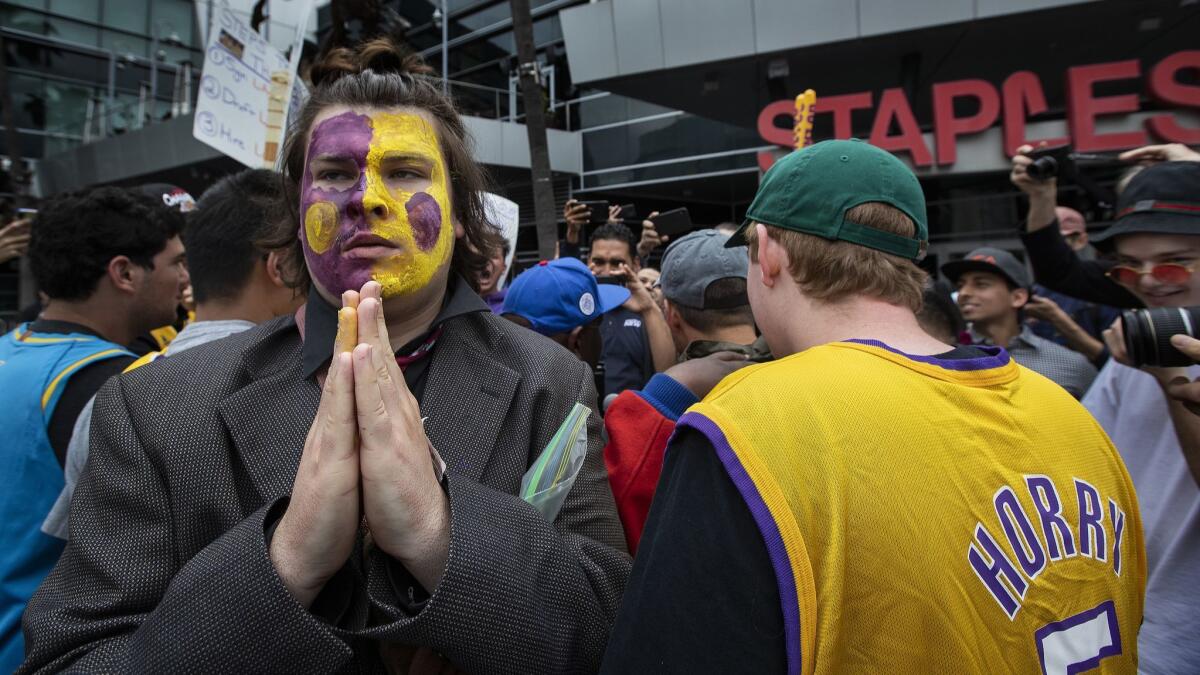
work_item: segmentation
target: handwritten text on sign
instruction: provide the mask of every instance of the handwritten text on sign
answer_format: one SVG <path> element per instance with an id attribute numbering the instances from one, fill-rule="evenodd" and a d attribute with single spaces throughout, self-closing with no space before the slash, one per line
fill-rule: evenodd
<path id="1" fill-rule="evenodd" d="M 193 130 L 195 138 L 250 167 L 273 167 L 281 144 L 287 109 L 288 86 L 292 76 L 287 59 L 227 8 L 216 8 L 215 25 L 207 46 Z"/>

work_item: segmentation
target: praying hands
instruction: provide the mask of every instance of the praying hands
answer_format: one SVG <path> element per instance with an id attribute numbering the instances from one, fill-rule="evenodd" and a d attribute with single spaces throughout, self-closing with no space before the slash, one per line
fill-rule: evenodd
<path id="1" fill-rule="evenodd" d="M 329 579 L 345 564 L 353 547 L 359 522 L 363 517 L 377 547 L 403 564 L 430 593 L 436 588 L 444 570 L 449 548 L 449 504 L 433 465 L 418 406 L 392 354 L 377 282 L 369 281 L 359 293 L 350 290 L 344 294 L 335 351 L 325 382 L 319 409 L 307 438 L 288 507 L 277 528 L 270 546 L 270 556 L 284 584 L 303 605 L 309 606 Z"/>

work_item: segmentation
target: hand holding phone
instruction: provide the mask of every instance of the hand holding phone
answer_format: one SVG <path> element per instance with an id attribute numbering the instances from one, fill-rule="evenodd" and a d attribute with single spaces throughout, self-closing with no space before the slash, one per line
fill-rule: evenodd
<path id="1" fill-rule="evenodd" d="M 688 210 L 684 208 L 678 208 L 665 212 L 652 214 L 649 219 L 657 233 L 665 239 L 676 239 L 694 229 Z"/>
<path id="2" fill-rule="evenodd" d="M 607 201 L 583 201 L 579 203 L 585 206 L 589 211 L 589 218 L 588 223 L 592 225 L 601 225 L 607 223 L 609 216 L 609 205 Z"/>

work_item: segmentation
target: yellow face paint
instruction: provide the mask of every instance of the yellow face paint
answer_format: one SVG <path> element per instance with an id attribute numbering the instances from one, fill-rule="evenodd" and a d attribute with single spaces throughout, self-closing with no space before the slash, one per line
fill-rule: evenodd
<path id="1" fill-rule="evenodd" d="M 368 213 L 381 204 L 390 216 L 372 221 L 371 232 L 402 245 L 405 254 L 377 260 L 372 275 L 382 286 L 384 297 L 404 294 L 424 287 L 449 259 L 454 241 L 445 163 L 435 130 L 427 120 L 416 114 L 379 113 L 371 116 L 373 133 L 366 165 L 367 178 L 363 206 Z M 429 165 L 430 185 L 422 192 L 390 190 L 384 182 L 385 162 L 398 156 L 409 157 L 417 164 Z"/>
<path id="2" fill-rule="evenodd" d="M 334 204 L 326 201 L 319 201 L 309 206 L 304 219 L 306 236 L 308 244 L 315 254 L 323 254 L 330 248 L 337 234 L 338 217 L 337 208 Z"/>

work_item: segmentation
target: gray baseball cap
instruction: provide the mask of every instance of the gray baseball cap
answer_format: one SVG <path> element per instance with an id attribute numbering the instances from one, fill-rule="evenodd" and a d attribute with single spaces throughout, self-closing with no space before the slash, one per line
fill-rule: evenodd
<path id="1" fill-rule="evenodd" d="M 713 229 L 706 229 L 687 234 L 669 245 L 663 256 L 659 283 L 665 297 L 673 302 L 695 309 L 721 309 L 747 305 L 749 300 L 742 298 L 733 303 L 722 303 L 723 307 L 705 306 L 705 293 L 711 283 L 721 279 L 732 278 L 746 279 L 748 271 L 748 252 L 745 246 L 724 248 L 730 236 Z"/>
<path id="2" fill-rule="evenodd" d="M 954 283 L 963 274 L 970 271 L 977 271 L 988 272 L 1004 277 L 1018 287 L 1027 289 L 1033 286 L 1033 281 L 1026 267 L 1012 254 L 1007 251 L 991 247 L 981 247 L 970 252 L 962 259 L 946 263 L 941 268 L 944 275 Z"/>

